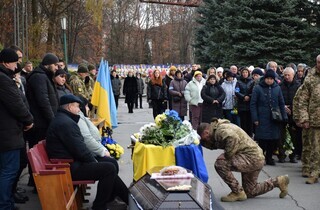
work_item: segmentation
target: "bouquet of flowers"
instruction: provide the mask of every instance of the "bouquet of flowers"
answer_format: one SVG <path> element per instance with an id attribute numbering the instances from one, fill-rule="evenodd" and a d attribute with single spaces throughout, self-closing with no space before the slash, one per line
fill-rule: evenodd
<path id="1" fill-rule="evenodd" d="M 288 155 L 292 154 L 293 152 L 294 147 L 292 142 L 290 134 L 288 129 L 288 125 L 287 124 L 286 129 L 285 140 L 283 146 L 283 147 L 285 150 L 285 154 Z"/>
<path id="2" fill-rule="evenodd" d="M 168 110 L 164 113 L 158 115 L 155 119 L 155 123 L 151 123 L 147 124 L 140 128 L 140 133 L 133 134 L 133 138 L 145 144 L 149 144 L 158 145 L 165 147 L 171 145 L 177 146 L 178 145 L 188 145 L 192 143 L 199 144 L 199 138 L 195 131 L 192 128 L 191 124 L 187 121 L 182 122 L 178 115 L 176 111 L 172 110 Z"/>
<path id="3" fill-rule="evenodd" d="M 124 150 L 122 146 L 120 145 L 110 137 L 102 137 L 101 143 L 107 148 L 111 156 L 118 160 L 119 158 L 120 160 L 121 155 L 124 154 Z"/>

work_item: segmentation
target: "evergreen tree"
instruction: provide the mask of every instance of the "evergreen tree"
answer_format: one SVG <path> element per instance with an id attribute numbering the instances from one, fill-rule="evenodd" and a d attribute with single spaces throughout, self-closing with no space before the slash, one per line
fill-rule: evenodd
<path id="1" fill-rule="evenodd" d="M 310 11 L 310 4 L 303 5 L 300 0 L 233 0 L 226 1 L 214 0 L 204 0 L 203 6 L 199 8 L 198 28 L 196 34 L 196 57 L 198 62 L 204 64 L 217 66 L 221 65 L 227 67 L 233 64 L 241 66 L 246 65 L 256 65 L 265 64 L 272 59 L 282 65 L 292 62 L 297 63 L 303 62 L 307 63 L 314 59 L 314 55 L 310 52 L 312 46 L 317 43 L 317 33 L 312 25 L 309 24 L 303 16 L 307 16 Z M 300 12 L 302 7 L 304 12 Z M 305 10 L 302 6 L 306 6 Z"/>

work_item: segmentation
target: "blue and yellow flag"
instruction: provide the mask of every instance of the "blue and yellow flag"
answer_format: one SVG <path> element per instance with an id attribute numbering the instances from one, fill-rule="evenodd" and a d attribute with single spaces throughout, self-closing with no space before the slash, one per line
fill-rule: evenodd
<path id="1" fill-rule="evenodd" d="M 112 89 L 110 74 L 108 64 L 108 62 L 102 59 L 100 63 L 99 69 L 96 82 L 95 83 L 91 101 L 92 105 L 97 106 L 97 117 L 105 119 L 105 126 L 111 128 L 115 128 L 118 126 L 117 119 L 117 113 L 115 101 Z"/>

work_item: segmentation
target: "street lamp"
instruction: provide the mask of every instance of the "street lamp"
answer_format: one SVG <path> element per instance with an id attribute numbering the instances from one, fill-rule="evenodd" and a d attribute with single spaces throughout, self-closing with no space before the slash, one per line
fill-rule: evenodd
<path id="1" fill-rule="evenodd" d="M 66 17 L 62 17 L 64 18 L 61 18 L 61 27 L 63 31 L 63 43 L 65 62 L 66 67 L 68 64 L 67 48 L 66 32 L 67 26 L 67 22 Z"/>

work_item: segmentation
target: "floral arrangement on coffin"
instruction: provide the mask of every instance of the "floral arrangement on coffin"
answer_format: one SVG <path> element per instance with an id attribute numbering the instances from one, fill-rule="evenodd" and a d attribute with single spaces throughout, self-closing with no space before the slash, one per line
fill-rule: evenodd
<path id="1" fill-rule="evenodd" d="M 175 146 L 184 145 L 189 145 L 192 143 L 199 144 L 199 137 L 197 133 L 193 130 L 191 124 L 186 120 L 182 122 L 178 115 L 176 111 L 172 110 L 168 110 L 161 114 L 157 115 L 155 119 L 155 123 L 151 123 L 147 124 L 140 128 L 140 133 L 136 133 L 131 137 L 134 141 L 138 141 L 142 143 L 147 144 L 159 145 L 165 147 L 171 145 Z"/>
<path id="2" fill-rule="evenodd" d="M 122 146 L 120 145 L 110 137 L 102 137 L 101 143 L 107 148 L 111 156 L 115 158 L 116 160 L 120 159 L 121 155 L 124 154 L 124 150 Z"/>

